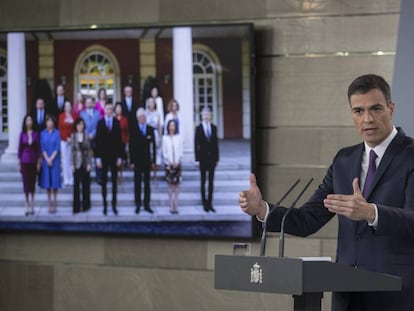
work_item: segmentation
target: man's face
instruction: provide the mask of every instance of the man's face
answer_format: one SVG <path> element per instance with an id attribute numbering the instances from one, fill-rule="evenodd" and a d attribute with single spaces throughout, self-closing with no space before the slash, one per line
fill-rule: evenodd
<path id="1" fill-rule="evenodd" d="M 56 90 L 57 95 L 59 96 L 63 96 L 64 94 L 64 90 L 63 86 L 58 86 Z"/>
<path id="2" fill-rule="evenodd" d="M 146 115 L 144 114 L 139 114 L 137 117 L 139 123 L 141 124 L 145 124 L 146 122 Z"/>
<path id="3" fill-rule="evenodd" d="M 211 121 L 211 116 L 210 112 L 203 112 L 202 115 L 202 119 L 203 121 L 208 123 L 209 122 Z"/>
<path id="4" fill-rule="evenodd" d="M 94 104 L 95 105 L 91 98 L 87 98 L 85 103 L 87 108 L 94 108 Z"/>
<path id="5" fill-rule="evenodd" d="M 36 102 L 36 109 L 39 110 L 43 110 L 45 105 L 44 101 L 42 100 L 44 99 L 38 99 Z"/>
<path id="6" fill-rule="evenodd" d="M 124 92 L 125 96 L 127 97 L 131 97 L 132 95 L 132 88 L 130 87 L 125 87 Z"/>
<path id="7" fill-rule="evenodd" d="M 105 104 L 105 114 L 107 117 L 111 117 L 113 112 L 113 106 L 111 104 L 107 104 L 106 106 Z"/>
<path id="8" fill-rule="evenodd" d="M 352 112 L 352 116 L 355 128 L 359 134 L 366 142 L 372 148 L 378 145 L 386 139 L 390 134 L 393 128 L 392 118 L 394 110 L 394 103 L 391 102 L 387 104 L 383 93 L 378 89 L 373 89 L 364 94 L 355 94 L 350 97 L 350 103 Z"/>

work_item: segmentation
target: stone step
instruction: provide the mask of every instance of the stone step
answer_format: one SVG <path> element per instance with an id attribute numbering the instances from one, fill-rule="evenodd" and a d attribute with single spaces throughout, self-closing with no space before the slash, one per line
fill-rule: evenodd
<path id="1" fill-rule="evenodd" d="M 201 205 L 191 206 L 184 206 L 180 205 L 178 208 L 179 214 L 170 214 L 169 207 L 165 206 L 157 207 L 151 207 L 155 213 L 151 214 L 142 209 L 139 214 L 135 214 L 135 208 L 130 206 L 124 207 L 118 207 L 118 216 L 113 215 L 112 210 L 108 208 L 108 216 L 103 216 L 102 209 L 93 207 L 88 211 L 73 215 L 71 208 L 62 208 L 58 207 L 57 212 L 52 214 L 48 212 L 47 208 L 35 208 L 35 215 L 31 216 L 24 216 L 24 208 L 3 208 L 0 212 L 1 219 L 5 222 L 34 222 L 57 223 L 63 222 L 82 223 L 100 223 L 98 222 L 108 223 L 121 222 L 119 223 L 136 222 L 138 226 L 142 222 L 150 222 L 205 221 L 212 221 L 216 222 L 225 221 L 229 219 L 230 214 L 232 221 L 249 221 L 251 217 L 242 213 L 234 205 L 225 205 L 215 206 L 216 212 L 205 212 Z"/>
<path id="2" fill-rule="evenodd" d="M 243 189 L 244 189 L 249 185 L 246 178 L 243 180 L 235 180 L 230 182 L 225 180 L 214 180 L 214 192 L 238 192 Z M 0 194 L 22 194 L 22 181 L 13 181 L 9 182 L 5 181 L 6 182 L 0 182 Z M 180 192 L 195 192 L 200 191 L 200 180 L 185 180 L 180 185 Z M 125 181 L 119 184 L 118 185 L 118 193 L 133 193 L 134 189 L 134 182 L 132 181 Z M 156 181 L 151 181 L 151 191 L 161 191 L 165 192 L 168 191 L 168 184 L 163 180 Z M 102 187 L 92 180 L 91 185 L 91 192 L 100 192 Z M 63 186 L 59 191 L 59 193 L 73 193 L 73 186 Z M 35 191 L 39 193 L 44 190 L 37 186 Z M 111 189 L 111 184 L 108 180 L 107 189 Z"/>
<path id="3" fill-rule="evenodd" d="M 230 192 L 219 193 L 221 192 L 215 192 L 213 197 L 216 204 L 221 204 L 225 202 L 237 204 L 238 192 L 228 193 Z M 185 192 L 187 193 L 179 192 L 179 199 L 182 204 L 188 205 L 201 203 L 201 195 L 197 192 Z M 0 207 L 18 205 L 25 201 L 24 195 L 10 194 L 4 194 L 0 203 Z M 168 204 L 168 192 L 156 192 L 152 191 L 151 196 L 151 205 Z M 122 205 L 129 204 L 133 205 L 134 201 L 134 193 L 118 193 L 117 198 L 118 204 Z M 58 204 L 64 206 L 64 205 L 71 206 L 73 198 L 71 193 L 58 193 Z M 101 192 L 96 191 L 91 193 L 91 200 L 93 206 L 93 203 L 102 204 L 102 199 Z M 47 197 L 46 193 L 38 193 L 35 197 L 36 202 L 43 203 L 47 203 Z M 106 199 L 110 202 L 111 194 L 109 191 Z"/>
<path id="4" fill-rule="evenodd" d="M 221 181 L 219 180 L 227 181 L 248 180 L 250 172 L 249 170 L 239 170 L 233 171 L 229 170 L 223 171 L 216 170 L 215 175 L 215 181 Z M 4 183 L 21 181 L 21 174 L 16 171 L 4 172 L 0 172 L 0 183 Z M 183 171 L 182 176 L 183 180 L 200 180 L 200 171 Z M 125 182 L 133 182 L 134 178 L 134 173 L 128 170 L 123 172 L 123 177 Z M 157 177 L 159 181 L 163 181 L 165 175 L 164 171 L 157 172 Z M 91 176 L 92 180 L 96 176 L 94 171 L 92 171 Z M 108 173 L 108 177 L 110 177 L 110 173 Z"/>
<path id="5" fill-rule="evenodd" d="M 216 170 L 221 171 L 231 171 L 246 170 L 250 170 L 251 167 L 250 163 L 244 163 L 230 162 L 222 163 L 224 162 L 219 162 L 216 168 Z M 0 163 L 0 172 L 13 172 L 17 171 L 17 162 L 15 163 Z M 187 162 L 182 164 L 182 170 L 185 171 L 198 171 L 198 169 L 195 165 L 195 163 L 194 163 Z M 157 167 L 159 171 L 164 171 L 164 166 L 162 165 Z M 129 166 L 125 169 L 127 170 L 131 170 Z"/>

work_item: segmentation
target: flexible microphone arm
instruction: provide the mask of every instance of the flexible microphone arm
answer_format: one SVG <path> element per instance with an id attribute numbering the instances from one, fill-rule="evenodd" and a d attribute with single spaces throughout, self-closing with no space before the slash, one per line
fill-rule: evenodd
<path id="1" fill-rule="evenodd" d="M 308 182 L 295 200 L 287 210 L 283 216 L 281 222 L 280 238 L 279 247 L 279 256 L 280 258 L 284 257 L 284 226 L 286 218 L 289 213 L 294 207 L 298 201 L 313 181 L 313 178 L 311 178 Z"/>
<path id="2" fill-rule="evenodd" d="M 262 233 L 260 245 L 260 256 L 265 256 L 266 246 L 267 225 L 267 220 L 270 215 L 275 209 L 271 209 L 273 210 L 270 210 L 267 218 L 263 221 L 262 226 Z M 290 193 L 297 185 L 300 181 L 298 178 L 281 198 L 278 202 L 276 202 L 275 206 L 280 206 L 281 203 Z"/>

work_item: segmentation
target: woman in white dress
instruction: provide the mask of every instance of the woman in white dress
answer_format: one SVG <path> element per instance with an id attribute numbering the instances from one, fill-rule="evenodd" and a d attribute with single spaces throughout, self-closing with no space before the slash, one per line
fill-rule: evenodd
<path id="1" fill-rule="evenodd" d="M 178 207 L 178 201 L 179 187 L 181 179 L 181 163 L 183 155 L 183 144 L 181 136 L 177 132 L 176 122 L 173 120 L 171 120 L 167 123 L 168 133 L 163 136 L 162 147 L 165 166 L 166 178 L 168 185 L 168 191 L 170 207 L 170 214 L 177 214 L 178 212 L 177 205 Z"/>

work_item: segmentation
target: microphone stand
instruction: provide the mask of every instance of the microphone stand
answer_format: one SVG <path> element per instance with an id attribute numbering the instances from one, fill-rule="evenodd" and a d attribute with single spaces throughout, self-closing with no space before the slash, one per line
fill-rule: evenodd
<path id="1" fill-rule="evenodd" d="M 284 257 L 284 226 L 287 215 L 289 214 L 296 204 L 298 200 L 299 200 L 304 193 L 312 182 L 313 180 L 313 178 L 311 178 L 308 182 L 295 200 L 287 210 L 283 216 L 281 222 L 280 238 L 279 247 L 279 257 L 282 258 Z"/>
<path id="2" fill-rule="evenodd" d="M 270 215 L 275 209 L 271 209 L 267 217 L 262 223 L 262 233 L 260 245 L 260 256 L 265 256 L 266 246 L 267 226 L 267 220 Z M 276 202 L 275 206 L 280 206 L 281 203 L 290 193 L 297 185 L 300 181 L 298 178 L 281 198 L 278 202 Z"/>

